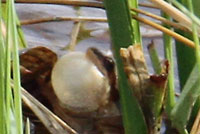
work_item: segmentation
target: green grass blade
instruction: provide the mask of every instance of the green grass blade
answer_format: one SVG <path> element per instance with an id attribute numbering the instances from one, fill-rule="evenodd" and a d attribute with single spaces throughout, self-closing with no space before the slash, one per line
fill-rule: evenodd
<path id="1" fill-rule="evenodd" d="M 155 74 L 160 74 L 162 69 L 161 66 L 158 54 L 155 47 L 153 42 L 151 42 L 148 46 L 148 50 L 150 57 L 151 61 Z"/>
<path id="2" fill-rule="evenodd" d="M 181 90 L 183 88 L 193 67 L 194 67 L 195 61 L 195 53 L 193 48 L 190 48 L 184 45 L 183 46 L 181 42 L 176 41 L 176 53 L 177 57 L 178 71 L 180 83 Z M 180 31 L 178 32 L 183 34 L 187 37 L 191 39 L 191 35 L 187 34 L 188 33 L 184 33 Z"/>
<path id="3" fill-rule="evenodd" d="M 200 75 L 197 64 L 195 66 L 186 83 L 181 94 L 181 95 L 178 100 L 177 103 L 173 109 L 171 115 L 171 119 L 173 123 L 174 126 L 178 129 L 181 134 L 186 132 L 185 130 L 186 124 L 189 118 L 191 111 L 193 105 L 196 100 L 200 94 L 200 81 L 199 77 Z"/>
<path id="4" fill-rule="evenodd" d="M 176 53 L 177 57 L 178 71 L 180 83 L 181 90 L 184 86 L 184 85 L 186 82 L 194 66 L 196 61 L 195 56 L 195 50 L 192 48 L 190 48 L 186 46 L 182 45 L 182 43 L 177 41 L 176 42 Z M 179 30 L 179 31 L 177 30 L 178 33 L 192 40 L 192 35 L 189 33 L 184 32 Z M 187 3 L 186 0 L 178 0 L 182 5 L 183 3 L 183 5 Z"/>
<path id="5" fill-rule="evenodd" d="M 149 101 L 146 101 L 150 104 L 150 108 L 152 109 L 152 111 L 154 118 L 154 125 L 153 133 L 160 133 L 159 128 L 161 128 L 162 120 L 162 109 L 164 106 L 165 99 L 164 99 L 166 95 L 166 91 L 167 79 L 168 76 L 166 76 L 166 79 L 161 82 L 160 81 L 160 85 L 157 83 L 151 84 L 151 85 L 148 89 L 150 95 L 148 96 L 154 96 L 149 98 L 152 98 L 147 100 Z M 166 64 L 162 69 L 161 63 L 159 59 L 158 55 L 153 42 L 150 42 L 152 43 L 148 45 L 148 49 L 150 56 L 153 67 L 156 74 L 155 76 L 159 77 L 159 76 L 162 72 L 162 75 L 166 74 L 168 72 L 168 68 L 165 66 L 169 66 Z M 150 116 L 152 116 L 151 114 Z"/>
<path id="6" fill-rule="evenodd" d="M 1 24 L 3 19 L 4 19 L 6 23 L 6 38 L 4 42 L 4 36 L 3 38 L 1 27 L 0 28 L 0 81 L 0 95 L 0 103 L 1 109 L 3 113 L 4 114 L 0 113 L 3 118 L 1 116 L 0 122 L 4 123 L 1 123 L 0 130 L 2 134 L 7 134 L 14 133 L 21 134 L 23 133 L 21 108 L 20 87 L 19 66 L 18 42 L 17 30 L 16 19 L 15 21 L 16 15 L 15 17 L 16 14 L 14 6 L 14 1 L 10 0 L 8 0 L 3 8 L 1 6 L 0 9 L 5 14 L 0 14 L 0 18 L 1 22 L 0 21 Z M 13 63 L 12 67 L 13 69 L 13 77 L 15 82 L 14 93 L 11 90 L 11 63 Z M 13 101 L 13 97 L 14 95 L 14 99 Z M 5 41 L 5 46 L 4 44 Z"/>
<path id="7" fill-rule="evenodd" d="M 199 17 L 200 16 L 200 12 L 199 8 L 200 2 L 199 0 L 192 0 L 194 9 L 194 14 Z"/>
<path id="8" fill-rule="evenodd" d="M 165 58 L 169 61 L 170 69 L 169 68 L 168 79 L 167 89 L 166 92 L 167 90 L 166 103 L 166 112 L 169 116 L 171 112 L 171 111 L 175 104 L 175 94 L 174 77 L 174 63 L 173 58 L 174 60 L 173 55 L 173 41 L 172 37 L 171 37 L 168 35 L 164 33 L 163 35 L 164 47 Z M 164 17 L 169 20 L 172 19 L 167 14 L 163 13 L 163 17 Z M 168 26 L 164 26 L 166 27 L 172 30 L 173 29 Z"/>
<path id="9" fill-rule="evenodd" d="M 2 27 L 1 29 L 2 23 L 2 15 L 0 11 L 0 128 L 0 129 L 3 134 L 5 133 L 5 88 L 4 77 L 5 79 L 4 70 L 5 69 L 4 65 L 5 61 L 4 63 L 5 46 L 3 37 L 2 32 Z M 1 11 L 1 0 L 0 1 L 0 9 Z"/>
<path id="10" fill-rule="evenodd" d="M 194 22 L 192 26 L 193 35 L 193 39 L 195 43 L 195 50 L 196 62 L 198 66 L 199 70 L 200 68 L 200 54 L 199 49 L 200 51 L 199 42 L 198 31 L 197 30 L 198 28 L 196 24 Z M 193 12 L 194 12 L 193 9 L 193 5 L 191 0 L 187 0 L 187 3 L 190 11 L 191 12 L 189 13 L 194 15 Z"/>
<path id="11" fill-rule="evenodd" d="M 11 33 L 12 32 L 10 27 L 12 22 L 10 21 L 8 21 L 8 16 L 10 16 L 11 12 L 8 7 L 9 7 L 9 3 L 10 1 L 11 0 L 7 1 L 6 6 L 7 18 L 6 25 L 7 31 L 6 40 L 5 57 L 5 82 L 6 98 L 5 96 L 6 100 L 6 130 L 7 132 L 5 133 L 10 133 L 11 127 L 11 118 L 10 120 L 12 110 L 11 105 L 11 97 L 12 95 L 10 82 L 11 80 L 11 48 L 12 40 L 10 39 L 8 39 L 9 33 Z"/>
<path id="12" fill-rule="evenodd" d="M 17 15 L 14 16 L 16 16 L 15 20 L 16 19 L 17 30 L 18 34 L 19 38 L 18 36 L 19 40 L 19 48 L 21 49 L 22 48 L 26 48 L 27 46 L 27 42 L 26 42 L 24 34 L 21 26 L 20 21 Z M 7 21 L 7 16 L 6 11 L 7 13 L 6 8 L 6 6 L 2 6 L 2 10 L 0 10 L 4 13 L 3 14 L 2 16 L 5 21 Z M 6 4 L 4 3 L 3 3 L 4 5 Z"/>
<path id="13" fill-rule="evenodd" d="M 10 2 L 8 6 L 8 8 L 10 12 L 8 15 L 8 22 L 11 22 L 8 28 L 8 35 L 7 37 L 10 42 L 12 46 L 13 61 L 12 63 L 13 71 L 14 89 L 14 104 L 15 112 L 14 110 L 17 127 L 17 134 L 21 134 L 23 133 L 22 118 L 22 114 L 21 97 L 21 91 L 20 86 L 21 88 L 20 75 L 19 58 L 18 49 L 18 45 L 19 45 L 18 41 L 18 37 L 16 21 L 16 14 L 14 5 L 14 1 L 13 0 L 9 0 Z"/>
<path id="14" fill-rule="evenodd" d="M 198 33 L 197 29 L 198 29 L 197 25 L 194 23 L 193 22 L 192 29 L 193 33 L 193 37 L 195 44 L 195 50 L 196 60 L 199 70 L 200 68 L 200 60 L 199 45 L 199 40 Z M 200 98 L 199 96 L 196 102 L 192 111 L 191 117 L 188 123 L 188 128 L 190 129 L 189 125 L 193 124 L 194 120 L 196 117 L 200 107 Z M 193 4 L 194 2 L 194 5 L 197 4 L 199 4 L 196 0 L 196 4 L 195 2 L 194 0 L 192 4 L 192 1 L 187 0 L 187 2 L 189 9 L 190 10 L 192 15 L 194 15 L 193 12 L 194 14 Z M 196 10 L 194 11 L 198 11 L 196 13 L 200 15 L 200 11 Z"/>
<path id="15" fill-rule="evenodd" d="M 6 88 L 7 94 L 6 92 L 7 108 L 6 110 L 7 114 L 7 125 L 6 123 L 7 132 L 10 133 L 11 129 L 11 120 L 9 119 L 11 116 L 11 112 L 14 113 L 15 120 L 17 125 L 17 134 L 21 134 L 23 133 L 22 121 L 21 101 L 20 86 L 19 64 L 18 45 L 18 39 L 16 23 L 15 16 L 16 15 L 14 5 L 14 1 L 10 0 L 6 2 L 7 14 L 7 27 L 6 46 Z M 11 83 L 11 52 L 12 53 L 13 63 L 12 68 L 13 66 L 13 70 L 14 88 L 14 101 L 13 103 L 11 88 L 10 81 Z M 13 105 L 14 103 L 14 107 Z"/>
<path id="16" fill-rule="evenodd" d="M 120 94 L 120 99 L 122 107 L 123 120 L 125 131 L 126 134 L 147 134 L 147 129 L 141 109 L 136 99 L 132 94 L 132 92 L 129 85 L 128 84 L 126 76 L 124 72 L 123 67 L 122 60 L 121 60 L 119 52 L 120 48 L 124 47 L 128 47 L 128 46 L 133 44 L 134 42 L 134 38 L 132 34 L 132 25 L 130 21 L 130 13 L 127 6 L 127 1 L 123 0 L 104 0 L 104 4 L 106 8 L 106 12 L 107 14 L 110 31 L 111 31 L 112 43 L 114 51 L 114 55 L 116 60 L 118 71 L 118 75 Z"/>
<path id="17" fill-rule="evenodd" d="M 133 31 L 134 39 L 134 43 L 138 43 L 141 44 L 142 43 L 140 30 L 139 23 L 139 22 L 134 19 L 132 19 L 131 22 L 132 22 L 132 26 L 134 30 Z M 138 8 L 138 0 L 128 0 L 130 7 L 131 8 L 135 8 L 133 9 Z M 134 12 L 133 13 L 134 15 L 138 15 L 138 13 Z"/>
<path id="18" fill-rule="evenodd" d="M 24 34 L 22 30 L 20 22 L 15 12 L 15 16 L 17 28 L 17 32 L 19 37 L 18 36 L 19 40 L 19 47 L 22 48 L 26 48 L 27 47 L 27 43 L 25 39 Z"/>

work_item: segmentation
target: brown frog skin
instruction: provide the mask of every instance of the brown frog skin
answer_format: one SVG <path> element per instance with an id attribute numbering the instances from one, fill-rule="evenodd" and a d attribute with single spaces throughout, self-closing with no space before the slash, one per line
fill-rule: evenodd
<path id="1" fill-rule="evenodd" d="M 28 50 L 22 53 L 20 57 L 21 63 L 22 86 L 26 89 L 42 103 L 56 114 L 78 132 L 85 132 L 102 133 L 105 131 L 113 131 L 113 129 L 121 133 L 123 129 L 122 125 L 121 116 L 119 111 L 114 102 L 118 101 L 118 92 L 116 86 L 116 81 L 115 66 L 113 61 L 111 57 L 106 56 L 99 51 L 95 48 L 89 48 L 85 55 L 87 62 L 91 63 L 94 67 L 96 71 L 100 71 L 96 74 L 102 74 L 99 76 L 103 77 L 103 82 L 106 81 L 104 86 L 101 87 L 109 89 L 107 93 L 99 92 L 103 95 L 97 95 L 97 107 L 89 111 L 81 111 L 80 109 L 76 110 L 63 107 L 63 105 L 55 93 L 51 83 L 51 75 L 52 69 L 57 61 L 57 57 L 56 54 L 47 48 L 43 47 L 36 47 Z M 36 131 L 39 130 L 38 132 L 47 133 L 46 130 L 42 129 L 42 124 L 37 122 L 34 116 L 35 132 L 38 134 Z M 26 110 L 25 115 L 29 117 L 29 116 L 33 117 L 31 113 L 24 107 Z M 85 125 L 90 122 L 91 127 L 86 129 L 85 130 Z M 111 124 L 116 125 L 116 127 L 108 129 Z M 105 98 L 101 99 L 104 94 Z M 113 89 L 116 94 L 113 94 Z M 113 121 L 113 119 L 117 120 L 119 121 Z"/>

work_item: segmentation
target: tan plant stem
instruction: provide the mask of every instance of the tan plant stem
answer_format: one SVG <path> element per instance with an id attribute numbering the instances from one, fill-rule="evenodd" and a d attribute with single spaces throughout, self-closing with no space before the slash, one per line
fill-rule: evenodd
<path id="1" fill-rule="evenodd" d="M 82 6 L 93 7 L 104 8 L 101 2 L 91 2 L 75 0 L 27 0 L 15 0 L 16 3 L 32 3 L 49 4 L 61 4 L 77 6 Z M 151 26 L 155 28 L 172 36 L 176 39 L 183 42 L 189 46 L 190 47 L 194 47 L 194 42 L 178 34 L 163 27 L 153 22 L 143 18 L 133 15 L 133 18 Z M 32 22 L 28 21 L 24 22 L 22 22 L 22 24 L 37 23 L 49 21 L 56 21 L 64 19 L 64 18 L 60 17 L 56 18 L 48 18 L 41 20 L 35 20 Z M 165 8 L 165 3 L 163 6 L 162 3 L 158 6 L 162 5 L 161 7 Z M 156 1 L 158 0 L 150 0 L 155 3 L 155 2 L 160 3 Z M 175 10 L 174 9 L 171 13 L 173 14 Z M 70 20 L 70 18 L 65 18 L 67 20 L 67 19 Z M 184 16 L 183 19 L 185 19 L 187 20 Z M 2 1 L 5 2 L 5 0 Z M 104 21 L 106 20 L 101 20 Z M 179 14 L 178 16 L 180 16 Z M 170 8 L 171 10 L 171 7 Z"/>
<path id="2" fill-rule="evenodd" d="M 74 51 L 75 47 L 77 43 L 77 37 L 78 37 L 81 25 L 81 24 L 80 20 L 79 22 L 75 22 L 71 33 L 71 38 L 69 46 L 69 50 Z"/>
<path id="3" fill-rule="evenodd" d="M 75 0 L 15 0 L 15 3 L 28 3 L 26 4 L 30 3 L 45 4 L 58 4 L 65 5 L 80 6 L 93 7 L 100 8 L 104 8 L 103 4 L 101 3 L 103 2 L 96 2 L 98 1 L 94 2 L 89 1 Z M 151 4 L 145 3 L 139 3 L 139 6 L 150 8 L 159 9 L 157 6 Z M 4 2 L 7 0 L 2 0 L 2 2 Z"/>
<path id="4" fill-rule="evenodd" d="M 26 91 L 25 89 L 21 88 L 22 94 L 22 99 L 25 104 L 30 108 L 41 121 L 51 133 L 60 133 L 65 134 L 63 133 L 75 134 L 79 134 L 76 131 L 69 126 L 57 116 L 50 111 L 45 107 L 37 100 Z"/>
<path id="5" fill-rule="evenodd" d="M 41 23 L 49 22 L 66 21 L 88 21 L 103 22 L 107 22 L 107 19 L 102 17 L 100 18 L 101 17 L 96 18 L 98 17 L 47 17 L 49 18 L 44 18 L 28 20 L 23 20 L 21 21 L 21 25 L 27 25 Z M 178 24 L 165 19 L 165 18 L 158 16 L 154 14 L 149 13 L 145 11 L 138 9 L 132 9 L 130 10 L 135 11 L 135 12 L 140 13 L 153 18 L 157 20 L 162 21 L 164 23 L 174 27 L 175 28 L 180 29 L 185 31 L 189 31 L 188 29 Z"/>
<path id="6" fill-rule="evenodd" d="M 158 9 L 160 8 L 156 6 L 151 4 L 145 3 L 139 3 L 139 6 L 144 7 L 151 8 Z"/>
<path id="7" fill-rule="evenodd" d="M 162 22 L 175 28 L 185 31 L 189 32 L 189 29 L 188 29 L 181 25 L 177 23 L 172 22 L 160 16 L 153 14 L 149 12 L 146 12 L 146 11 L 134 8 L 130 10 L 132 10 L 133 11 L 147 16 L 153 18 Z"/>
<path id="8" fill-rule="evenodd" d="M 37 24 L 42 23 L 52 22 L 63 21 L 72 21 L 77 22 L 81 21 L 79 22 L 87 21 L 102 22 L 107 22 L 107 19 L 102 17 L 103 18 L 98 17 L 100 18 L 92 17 L 46 17 L 48 18 L 43 18 L 28 20 L 22 20 L 21 23 L 22 26 L 25 25 Z M 146 38 L 160 37 L 163 35 L 159 33 L 155 33 L 157 34 L 143 34 L 142 36 Z"/>
<path id="9" fill-rule="evenodd" d="M 107 22 L 107 19 L 102 17 L 100 18 L 101 17 L 96 18 L 98 17 L 50 17 L 46 18 L 35 19 L 29 20 L 23 20 L 21 21 L 21 25 L 27 25 L 41 23 L 50 22 L 65 21 L 78 21 L 76 22 L 81 21 L 88 21 L 103 22 Z"/>
<path id="10" fill-rule="evenodd" d="M 141 22 L 151 26 L 154 27 L 154 28 L 159 30 L 173 37 L 177 40 L 181 41 L 182 42 L 186 45 L 192 48 L 196 47 L 195 46 L 194 42 L 180 35 L 175 32 L 168 29 L 156 23 L 151 21 L 135 15 L 132 15 L 133 18 Z"/>
<path id="11" fill-rule="evenodd" d="M 149 0 L 156 5 L 161 9 L 167 14 L 177 21 L 181 24 L 190 29 L 192 26 L 192 21 L 184 14 L 179 10 L 173 6 L 163 0 Z"/>
<path id="12" fill-rule="evenodd" d="M 200 110 L 199 110 L 198 114 L 192 128 L 190 134 L 198 134 L 200 131 Z"/>
<path id="13" fill-rule="evenodd" d="M 15 0 L 15 3 L 24 3 L 28 4 L 28 3 L 32 4 L 30 3 L 34 4 L 32 3 L 39 4 L 54 4 L 65 5 L 80 6 L 92 7 L 103 8 L 103 6 L 102 2 L 96 2 L 77 0 Z M 6 2 L 6 0 L 2 0 L 2 2 Z"/>

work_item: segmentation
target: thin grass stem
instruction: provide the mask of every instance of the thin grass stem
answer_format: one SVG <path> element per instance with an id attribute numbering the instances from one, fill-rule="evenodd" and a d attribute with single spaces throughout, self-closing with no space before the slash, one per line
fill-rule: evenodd
<path id="1" fill-rule="evenodd" d="M 22 3 L 31 4 L 35 3 L 36 4 L 58 4 L 65 5 L 80 6 L 93 7 L 100 8 L 104 8 L 102 2 L 85 1 L 79 0 L 66 0 L 68 1 L 64 0 L 28 0 L 30 1 L 24 0 L 15 0 L 15 3 Z M 160 9 L 156 6 L 151 4 L 145 3 L 139 3 L 138 5 L 142 7 L 152 8 L 156 9 Z M 1 1 L 5 3 L 6 1 L 7 0 L 3 0 Z"/>
<path id="2" fill-rule="evenodd" d="M 71 39 L 69 44 L 68 47 L 69 50 L 74 51 L 75 49 L 76 44 L 77 46 L 77 37 L 78 37 L 81 25 L 81 22 L 75 22 L 75 23 L 72 29 L 71 35 Z"/>
<path id="3" fill-rule="evenodd" d="M 197 29 L 198 29 L 197 24 L 193 23 L 192 25 L 193 37 L 195 44 L 195 49 L 196 61 L 198 65 L 198 66 L 200 70 L 200 54 L 199 49 L 200 51 L 199 42 L 198 32 Z M 189 13 L 194 15 L 193 12 L 193 8 L 192 1 L 191 0 L 187 0 L 187 2 L 189 9 L 191 13 Z"/>
<path id="4" fill-rule="evenodd" d="M 107 19 L 106 18 L 94 17 L 47 17 L 49 18 L 44 18 L 29 20 L 23 20 L 21 21 L 21 25 L 27 25 L 41 23 L 50 22 L 65 21 L 77 21 L 75 22 L 82 21 L 88 21 L 103 22 L 107 22 Z"/>
<path id="5" fill-rule="evenodd" d="M 194 123 L 190 132 L 190 134 L 198 134 L 196 133 L 200 132 L 200 110 L 199 110 L 196 118 Z"/>
<path id="6" fill-rule="evenodd" d="M 177 33 L 174 32 L 156 23 L 151 21 L 135 15 L 132 15 L 133 18 L 141 22 L 151 26 L 154 27 L 154 28 L 159 30 L 171 36 L 177 40 L 182 42 L 189 47 L 194 48 L 195 46 L 194 42 Z"/>
<path id="7" fill-rule="evenodd" d="M 25 130 L 25 134 L 31 134 L 30 131 L 30 122 L 29 118 L 27 118 L 26 123 Z"/>
<path id="8" fill-rule="evenodd" d="M 148 46 L 148 50 L 150 57 L 151 61 L 155 74 L 160 74 L 162 69 L 158 54 L 155 47 L 153 40 Z"/>
<path id="9" fill-rule="evenodd" d="M 17 16 L 15 12 L 15 15 L 16 19 L 15 17 L 17 29 L 17 33 L 19 37 L 18 36 L 19 40 L 19 47 L 24 48 L 28 47 L 27 46 L 27 42 L 25 40 L 24 34 L 21 27 L 20 21 Z"/>
<path id="10" fill-rule="evenodd" d="M 194 22 L 198 25 L 199 28 L 200 26 L 200 20 L 196 15 L 191 12 L 191 9 L 189 12 L 187 8 L 186 8 L 177 1 L 173 0 L 167 0 L 171 2 L 178 8 L 186 15 Z"/>
<path id="11" fill-rule="evenodd" d="M 12 15 L 11 14 L 10 8 L 8 8 L 10 3 L 10 0 L 6 3 L 7 14 L 7 21 L 6 28 L 7 26 L 6 30 L 7 28 L 6 37 L 6 42 L 5 55 L 6 53 L 5 60 L 5 87 L 6 93 L 5 91 L 6 97 L 5 96 L 6 100 L 6 133 L 10 133 L 10 128 L 11 128 L 10 124 L 11 110 L 12 112 L 11 105 L 11 87 L 10 83 L 11 77 L 11 45 L 12 43 L 10 39 L 8 39 L 9 34 L 12 32 L 10 26 L 11 28 L 11 21 L 9 21 L 9 17 L 8 16 Z"/>
<path id="12" fill-rule="evenodd" d="M 134 8 L 130 9 L 133 11 L 147 16 L 160 21 L 167 25 L 171 26 L 178 29 L 189 32 L 189 31 L 190 30 L 185 27 L 177 23 L 175 23 L 164 18 L 160 16 L 153 14 L 149 12 L 146 12 L 146 11 Z"/>
<path id="13" fill-rule="evenodd" d="M 4 60 L 5 49 L 4 46 L 5 46 L 3 37 L 2 28 L 2 15 L 0 11 L 0 129 L 0 131 L 1 129 L 3 134 L 5 133 L 5 116 L 6 118 L 5 113 L 5 84 L 4 77 L 5 79 L 4 70 L 5 69 L 4 64 L 5 63 Z M 1 8 L 1 0 L 0 2 L 0 9 L 1 11 L 2 6 Z"/>
<path id="14" fill-rule="evenodd" d="M 141 35 L 140 31 L 139 22 L 136 20 L 133 19 L 131 20 L 133 29 L 134 40 L 134 44 L 138 44 L 136 43 L 142 44 Z M 128 0 L 128 2 L 130 9 L 132 8 L 137 9 L 138 7 L 138 0 Z M 132 14 L 137 15 L 139 14 L 136 12 Z"/>
<path id="15" fill-rule="evenodd" d="M 177 21 L 181 24 L 190 29 L 191 29 L 192 23 L 192 22 L 188 16 L 187 16 L 179 10 L 163 0 L 149 0 L 152 2 L 156 5 L 160 7 L 161 10 L 162 8 L 162 12 L 163 11 L 171 17 Z"/>
<path id="16" fill-rule="evenodd" d="M 167 93 L 166 102 L 166 113 L 167 113 L 169 117 L 170 115 L 172 110 L 175 104 L 175 94 L 174 77 L 174 65 L 173 48 L 173 41 L 172 37 L 171 37 L 168 35 L 164 33 L 163 35 L 164 47 L 165 57 L 169 62 L 170 67 L 168 75 Z M 164 13 L 163 12 L 163 16 L 170 21 L 171 17 Z M 168 29 L 172 30 L 172 28 L 168 26 L 166 26 Z"/>

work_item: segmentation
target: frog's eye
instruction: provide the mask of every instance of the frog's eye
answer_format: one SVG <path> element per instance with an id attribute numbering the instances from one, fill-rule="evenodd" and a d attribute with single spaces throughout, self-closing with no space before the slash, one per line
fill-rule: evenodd
<path id="1" fill-rule="evenodd" d="M 51 76 L 53 88 L 56 95 L 60 101 L 61 105 L 69 111 L 75 113 L 79 114 L 84 113 L 88 113 L 92 112 L 96 110 L 100 107 L 100 105 L 104 104 L 108 97 L 108 93 L 110 89 L 109 83 L 107 79 L 91 61 L 86 57 L 84 53 L 80 52 L 70 52 L 59 59 L 55 65 L 52 72 L 52 76 Z"/>

